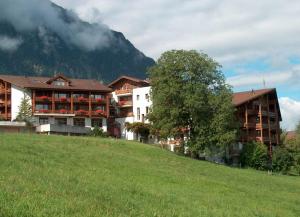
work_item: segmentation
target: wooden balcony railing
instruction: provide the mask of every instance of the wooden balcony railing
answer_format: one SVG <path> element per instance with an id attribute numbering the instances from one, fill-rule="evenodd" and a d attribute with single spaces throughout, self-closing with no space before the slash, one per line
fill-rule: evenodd
<path id="1" fill-rule="evenodd" d="M 79 98 L 74 98 L 73 101 L 76 102 L 86 103 L 89 102 L 89 98 L 83 97 L 77 97 Z"/>
<path id="2" fill-rule="evenodd" d="M 59 98 L 55 98 L 55 102 L 68 103 L 72 100 L 71 99 L 66 97 L 61 97 Z"/>
<path id="3" fill-rule="evenodd" d="M 126 89 L 122 90 L 115 90 L 115 94 L 117 95 L 128 94 L 128 95 L 132 94 L 132 89 Z"/>
<path id="4" fill-rule="evenodd" d="M 131 101 L 119 101 L 118 104 L 119 107 L 128 107 L 133 106 L 133 102 Z"/>
<path id="5" fill-rule="evenodd" d="M 94 103 L 105 104 L 106 103 L 106 99 L 102 98 L 96 98 L 98 99 L 93 99 L 91 100 L 93 104 Z"/>
<path id="6" fill-rule="evenodd" d="M 51 101 L 52 99 L 52 97 L 50 96 L 38 96 L 34 99 L 39 102 L 46 101 Z"/>

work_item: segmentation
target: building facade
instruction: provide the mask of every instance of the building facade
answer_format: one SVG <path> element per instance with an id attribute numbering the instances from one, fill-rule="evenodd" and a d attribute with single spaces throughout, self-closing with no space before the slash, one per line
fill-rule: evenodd
<path id="1" fill-rule="evenodd" d="M 233 99 L 233 103 L 237 109 L 236 113 L 240 126 L 240 136 L 239 140 L 242 144 L 253 141 L 260 142 L 266 144 L 269 148 L 270 153 L 272 153 L 272 148 L 280 143 L 280 121 L 282 121 L 279 104 L 277 96 L 276 89 L 263 89 L 259 90 L 255 90 L 243 92 L 234 93 Z"/>
<path id="2" fill-rule="evenodd" d="M 23 98 L 28 98 L 32 108 L 32 113 L 34 118 L 34 122 L 37 127 L 37 133 L 80 134 L 86 134 L 90 128 L 97 126 L 107 132 L 107 119 L 109 116 L 109 107 L 110 103 L 111 89 L 97 81 L 93 80 L 79 79 L 69 79 L 61 75 L 56 76 L 52 78 L 42 77 L 30 77 L 16 76 L 0 75 L 0 119 L 6 121 L 14 121 L 19 113 L 19 107 Z"/>
<path id="3" fill-rule="evenodd" d="M 127 76 L 122 76 L 108 85 L 112 90 L 112 96 L 113 114 L 115 114 L 115 118 L 114 121 L 116 122 L 114 125 L 118 126 L 120 130 L 120 137 L 126 139 L 130 140 L 134 140 L 138 139 L 138 135 L 136 135 L 132 132 L 126 130 L 125 123 L 144 122 L 149 122 L 147 119 L 147 114 L 149 113 L 151 104 L 150 95 L 150 85 L 148 81 L 135 78 Z"/>
<path id="4" fill-rule="evenodd" d="M 82 134 L 86 134 L 90 129 L 96 126 L 100 127 L 113 136 L 131 140 L 140 139 L 134 133 L 126 130 L 126 123 L 142 122 L 149 123 L 147 116 L 151 109 L 152 103 L 150 97 L 151 87 L 149 81 L 126 76 L 122 76 L 117 79 L 106 86 L 94 80 L 76 79 L 70 79 L 60 75 L 51 78 L 39 77 L 29 77 L 0 75 L 0 120 L 7 121 L 11 121 L 15 120 L 19 112 L 19 107 L 24 96 L 30 99 L 32 110 L 38 133 Z M 240 127 L 239 143 L 243 144 L 247 142 L 254 141 L 261 142 L 267 145 L 271 153 L 272 147 L 278 145 L 280 141 L 280 121 L 282 120 L 277 96 L 276 89 L 263 89 L 234 93 L 232 102 L 236 108 L 236 114 Z"/>

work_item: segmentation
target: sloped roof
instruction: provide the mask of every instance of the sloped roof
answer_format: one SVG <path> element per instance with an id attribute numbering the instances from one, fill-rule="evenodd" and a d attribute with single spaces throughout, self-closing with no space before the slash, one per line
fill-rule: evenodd
<path id="1" fill-rule="evenodd" d="M 287 131 L 286 135 L 286 139 L 289 140 L 297 138 L 296 137 L 296 132 L 294 131 Z"/>
<path id="2" fill-rule="evenodd" d="M 129 76 L 120 76 L 120 77 L 113 81 L 107 86 L 111 87 L 112 86 L 121 80 L 124 79 L 130 80 L 135 82 L 140 83 L 143 85 L 150 85 L 150 82 L 147 80 L 145 80 Z"/>
<path id="3" fill-rule="evenodd" d="M 92 91 L 97 91 L 110 92 L 111 90 L 110 88 L 96 80 L 88 79 L 71 79 L 64 77 L 62 77 L 68 81 L 70 85 L 68 86 L 56 86 L 50 83 L 49 82 L 49 81 L 53 81 L 53 78 L 47 77 L 32 77 L 22 76 L 4 75 L 0 75 L 0 79 L 22 88 L 37 89 L 58 89 L 65 90 Z M 58 76 L 61 77 L 62 75 Z"/>
<path id="4" fill-rule="evenodd" d="M 270 88 L 268 89 L 264 89 L 254 90 L 242 92 L 237 92 L 233 94 L 233 98 L 232 101 L 235 107 L 237 107 L 247 102 L 255 99 L 263 95 L 274 92 L 273 93 L 276 95 L 276 102 L 278 109 L 280 122 L 282 119 L 282 118 L 279 104 L 277 98 L 277 93 L 275 88 Z"/>
<path id="5" fill-rule="evenodd" d="M 257 98 L 261 96 L 269 93 L 275 91 L 276 93 L 276 89 L 274 88 L 269 88 L 271 89 L 266 89 L 254 90 L 242 92 L 237 92 L 233 94 L 233 99 L 232 101 L 235 106 L 238 106 L 244 103 Z"/>

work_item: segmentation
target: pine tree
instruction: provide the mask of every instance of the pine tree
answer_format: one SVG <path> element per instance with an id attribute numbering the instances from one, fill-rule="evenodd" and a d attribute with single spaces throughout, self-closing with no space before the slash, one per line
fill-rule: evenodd
<path id="1" fill-rule="evenodd" d="M 23 121 L 27 123 L 28 125 L 32 125 L 32 106 L 31 106 L 29 97 L 24 94 L 24 95 L 19 106 L 19 112 L 16 118 L 16 121 Z"/>

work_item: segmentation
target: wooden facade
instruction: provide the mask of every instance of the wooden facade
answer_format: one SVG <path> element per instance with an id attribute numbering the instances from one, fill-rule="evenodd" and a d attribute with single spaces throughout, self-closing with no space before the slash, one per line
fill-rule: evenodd
<path id="1" fill-rule="evenodd" d="M 141 80 L 139 79 L 126 76 L 122 76 L 108 85 L 110 86 L 108 87 L 112 88 L 118 99 L 116 103 L 117 111 L 114 111 L 114 108 L 111 108 L 112 113 L 116 114 L 116 117 L 121 117 L 119 118 L 126 117 L 132 117 L 133 115 L 133 99 L 132 97 L 133 89 L 141 87 L 149 86 L 149 82 L 145 80 Z"/>
<path id="2" fill-rule="evenodd" d="M 5 81 L 1 80 L 0 81 L 0 120 L 4 120 L 7 121 L 11 119 L 11 84 Z"/>
<path id="3" fill-rule="evenodd" d="M 240 93 L 235 93 L 236 101 L 240 102 L 236 105 L 237 111 L 237 116 L 240 124 L 241 132 L 240 138 L 240 142 L 244 143 L 252 141 L 260 142 L 268 145 L 270 153 L 272 153 L 272 147 L 278 145 L 280 142 L 280 127 L 281 115 L 278 101 L 276 91 L 275 89 L 271 89 L 265 90 L 252 91 Z"/>

